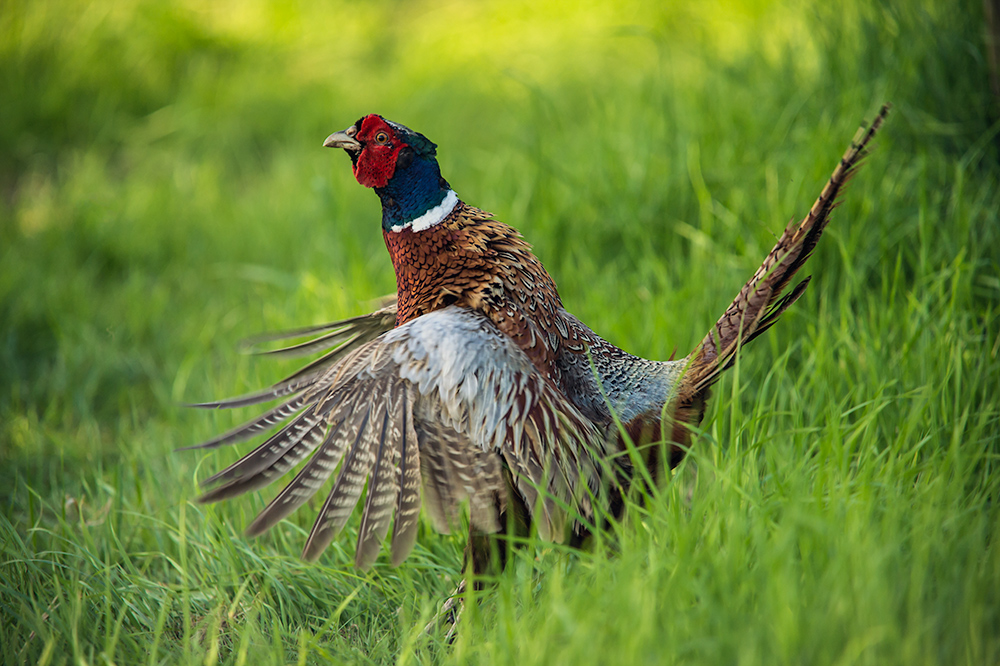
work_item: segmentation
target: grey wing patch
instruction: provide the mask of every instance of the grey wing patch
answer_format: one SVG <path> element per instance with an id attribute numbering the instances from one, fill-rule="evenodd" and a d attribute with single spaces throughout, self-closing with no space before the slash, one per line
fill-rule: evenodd
<path id="1" fill-rule="evenodd" d="M 604 340 L 569 312 L 560 309 L 555 320 L 568 330 L 586 353 L 561 350 L 556 360 L 562 382 L 562 388 L 569 399 L 591 420 L 611 427 L 614 413 L 622 423 L 627 423 L 643 414 L 653 412 L 658 413 L 676 392 L 678 384 L 687 365 L 687 360 L 661 362 L 644 359 L 627 353 Z"/>
<path id="2" fill-rule="evenodd" d="M 209 444 L 216 446 L 241 439 L 286 419 L 287 423 L 254 451 L 204 483 L 214 486 L 201 499 L 214 502 L 258 489 L 310 457 L 296 475 L 247 528 L 248 535 L 259 535 L 301 506 L 336 474 L 334 483 L 319 513 L 303 551 L 304 559 L 317 558 L 346 524 L 364 494 L 355 563 L 362 568 L 370 567 L 392 527 L 390 547 L 394 565 L 402 561 L 415 544 L 421 498 L 435 527 L 445 532 L 455 523 L 461 503 L 468 501 L 470 521 L 475 529 L 490 533 L 500 529 L 499 510 L 508 503 L 501 463 L 508 465 L 518 491 L 528 499 L 543 537 L 558 539 L 570 509 L 588 517 L 599 477 L 594 460 L 604 445 L 603 434 L 538 373 L 527 357 L 482 314 L 459 307 L 451 307 L 421 317 L 354 348 L 310 379 L 298 396 Z"/>

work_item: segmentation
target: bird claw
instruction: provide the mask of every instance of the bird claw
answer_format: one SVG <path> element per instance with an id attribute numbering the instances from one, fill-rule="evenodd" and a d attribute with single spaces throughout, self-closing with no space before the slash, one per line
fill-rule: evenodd
<path id="1" fill-rule="evenodd" d="M 464 578 L 458 586 L 442 605 L 441 608 L 431 621 L 424 627 L 424 633 L 429 635 L 437 632 L 442 624 L 449 627 L 445 637 L 445 644 L 452 645 L 457 636 L 457 629 L 464 607 L 464 601 L 466 586 L 466 582 Z"/>

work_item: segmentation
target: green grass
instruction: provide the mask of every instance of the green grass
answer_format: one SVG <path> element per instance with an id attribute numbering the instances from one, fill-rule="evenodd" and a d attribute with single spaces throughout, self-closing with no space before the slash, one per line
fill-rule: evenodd
<path id="1" fill-rule="evenodd" d="M 195 3 L 12 1 L 0 13 L 0 658 L 6 664 L 268 664 L 309 663 L 1000 664 L 1000 444 L 1000 173 L 998 103 L 989 93 L 981 3 L 904 2 L 718 1 L 666 9 L 640 2 L 585 8 L 564 4 L 337 3 L 320 9 L 251 1 L 205 10 Z M 379 232 L 377 199 L 353 181 L 344 155 L 319 148 L 323 137 L 373 110 L 421 131 L 438 143 L 443 172 L 462 197 L 522 229 L 559 284 L 566 306 L 617 345 L 652 359 L 691 350 L 762 258 L 787 220 L 805 213 L 860 122 L 885 101 L 896 108 L 809 266 L 813 281 L 805 296 L 720 383 L 692 454 L 670 482 L 585 553 L 534 542 L 468 613 L 453 647 L 420 630 L 459 578 L 463 539 L 423 529 L 412 557 L 394 570 L 383 556 L 367 575 L 351 567 L 356 521 L 316 565 L 297 560 L 314 512 L 304 509 L 258 541 L 240 534 L 273 491 L 210 507 L 195 504 L 196 483 L 239 453 L 177 452 L 248 415 L 185 410 L 180 403 L 244 392 L 278 378 L 291 367 L 239 355 L 238 342 L 254 333 L 356 315 L 395 285 Z"/>

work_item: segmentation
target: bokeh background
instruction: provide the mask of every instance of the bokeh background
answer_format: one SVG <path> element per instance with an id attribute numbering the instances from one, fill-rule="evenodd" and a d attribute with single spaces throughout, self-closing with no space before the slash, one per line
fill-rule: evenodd
<path id="1" fill-rule="evenodd" d="M 1000 99 L 991 58 L 991 2 L 710 0 L 706 2 L 241 2 L 7 0 L 0 11 L 0 639 L 4 663 L 286 663 L 292 661 L 531 663 L 993 663 L 1000 659 L 996 491 L 1000 313 Z M 453 649 L 418 631 L 459 577 L 462 539 L 423 533 L 416 553 L 400 570 L 383 561 L 367 576 L 351 569 L 351 533 L 317 566 L 295 560 L 312 514 L 306 511 L 256 543 L 239 535 L 270 492 L 220 507 L 196 506 L 197 480 L 238 454 L 174 453 L 248 416 L 188 411 L 181 403 L 243 392 L 280 378 L 291 366 L 241 355 L 238 343 L 257 332 L 322 322 L 363 312 L 395 285 L 380 233 L 377 198 L 353 181 L 346 155 L 320 147 L 324 137 L 375 111 L 437 141 L 442 170 L 461 197 L 521 229 L 558 282 L 567 307 L 616 344 L 651 359 L 691 350 L 757 265 L 789 218 L 805 214 L 859 124 L 888 100 L 894 112 L 813 260 L 814 285 L 720 388 L 688 475 L 595 555 L 531 549 L 472 618 Z"/>

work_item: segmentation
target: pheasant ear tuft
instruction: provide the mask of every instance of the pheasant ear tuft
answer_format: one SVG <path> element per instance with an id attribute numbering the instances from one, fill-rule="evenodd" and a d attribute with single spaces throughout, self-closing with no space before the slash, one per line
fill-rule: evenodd
<path id="1" fill-rule="evenodd" d="M 436 155 L 437 144 L 432 141 L 422 134 L 412 130 L 407 127 L 391 121 L 383 119 L 386 123 L 395 130 L 399 139 L 406 144 L 413 148 L 417 155 L 425 157 L 432 157 Z"/>
<path id="2" fill-rule="evenodd" d="M 401 148 L 396 159 L 396 169 L 406 169 L 412 162 L 414 158 L 414 151 L 410 146 L 406 145 Z"/>

